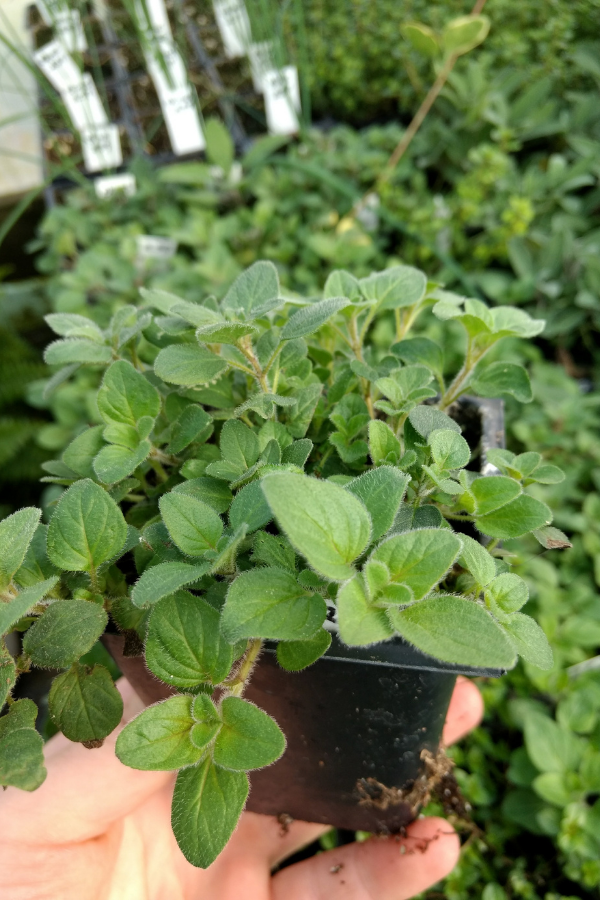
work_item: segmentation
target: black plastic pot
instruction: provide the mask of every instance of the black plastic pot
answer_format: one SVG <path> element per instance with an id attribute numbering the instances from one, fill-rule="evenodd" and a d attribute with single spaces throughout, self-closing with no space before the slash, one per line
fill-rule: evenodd
<path id="1" fill-rule="evenodd" d="M 417 781 L 427 785 L 425 755 L 435 759 L 457 674 L 498 677 L 503 672 L 497 669 L 473 668 L 442 663 L 419 652 L 400 638 L 370 647 L 347 648 L 340 643 L 332 623 L 332 645 L 324 656 L 303 672 L 291 673 L 279 668 L 273 647 L 266 646 L 244 695 L 275 718 L 287 737 L 287 748 L 281 760 L 266 769 L 251 773 L 251 791 L 246 808 L 254 812 L 328 824 L 346 829 L 395 833 L 411 821 L 419 809 L 413 792 L 410 803 L 404 795 Z M 485 450 L 503 445 L 503 418 L 501 401 L 464 398 L 455 413 L 471 446 L 481 446 L 476 465 L 486 475 L 497 471 L 486 462 Z M 106 634 L 103 639 L 122 671 L 146 702 L 156 702 L 174 692 L 148 672 L 141 657 L 123 657 L 123 636 Z"/>

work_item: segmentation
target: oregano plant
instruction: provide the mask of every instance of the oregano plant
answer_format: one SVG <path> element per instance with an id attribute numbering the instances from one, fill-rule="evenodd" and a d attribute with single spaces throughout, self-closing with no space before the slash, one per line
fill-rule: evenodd
<path id="1" fill-rule="evenodd" d="M 360 280 L 341 270 L 330 273 L 321 299 L 285 295 L 272 262 L 257 262 L 240 275 L 220 303 L 210 296 L 198 304 L 158 290 L 142 291 L 140 305 L 120 308 L 104 331 L 84 316 L 60 313 L 47 317 L 58 338 L 46 350 L 54 381 L 69 379 L 80 365 L 97 374 L 96 417 L 46 469 L 44 480 L 64 488 L 44 525 L 38 509 L 23 509 L 0 523 L 0 634 L 22 633 L 21 655 L 15 660 L 0 643 L 0 702 L 9 708 L 0 721 L 0 784 L 32 790 L 44 780 L 42 742 L 34 728 L 33 702 L 11 698 L 17 676 L 35 666 L 60 669 L 49 694 L 50 717 L 67 738 L 94 748 L 116 728 L 123 712 L 121 698 L 106 667 L 81 662 L 108 628 L 125 634 L 131 654 L 144 652 L 147 669 L 176 692 L 135 717 L 119 734 L 115 751 L 122 762 L 137 769 L 178 771 L 173 801 L 173 827 L 182 852 L 194 865 L 208 867 L 227 843 L 248 796 L 248 772 L 272 764 L 285 751 L 285 738 L 276 722 L 244 697 L 244 690 L 266 641 L 285 670 L 300 671 L 327 653 L 334 631 L 348 647 L 402 639 L 433 658 L 458 665 L 511 668 L 519 656 L 544 669 L 553 665 L 549 644 L 537 623 L 521 611 L 528 598 L 527 583 L 514 573 L 499 541 L 532 533 L 547 547 L 566 543 L 545 504 L 527 491 L 530 484 L 557 483 L 564 475 L 534 452 L 491 451 L 486 458 L 496 474 L 482 475 L 480 439 L 468 441 L 460 431 L 463 395 L 532 397 L 526 370 L 511 362 L 487 362 L 486 355 L 503 337 L 534 338 L 544 326 L 516 308 L 494 307 L 449 293 L 412 267 L 399 265 Z M 442 347 L 424 333 L 425 314 L 463 326 L 464 363 L 449 379 Z M 380 323 L 397 334 L 384 345 L 373 338 Z"/>

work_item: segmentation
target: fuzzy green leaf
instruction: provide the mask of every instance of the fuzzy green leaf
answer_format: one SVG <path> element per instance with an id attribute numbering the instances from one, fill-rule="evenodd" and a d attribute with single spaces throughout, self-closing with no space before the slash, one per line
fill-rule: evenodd
<path id="1" fill-rule="evenodd" d="M 197 498 L 181 492 L 171 492 L 161 497 L 159 504 L 163 520 L 174 542 L 183 553 L 190 556 L 201 556 L 208 550 L 215 550 L 223 531 L 223 523 L 219 516 L 212 507 Z"/>
<path id="2" fill-rule="evenodd" d="M 273 308 L 279 296 L 279 280 L 276 267 L 272 262 L 264 261 L 258 261 L 253 264 L 236 279 L 223 300 L 222 307 L 233 315 L 247 320 L 253 318 L 264 309 Z"/>
<path id="3" fill-rule="evenodd" d="M 185 769 L 178 774 L 173 797 L 172 814 L 172 826 L 178 844 L 183 854 L 192 865 L 205 869 L 217 858 L 228 842 L 235 828 L 245 804 L 249 789 L 248 776 L 244 773 L 231 771 L 216 766 L 209 757 L 199 765 Z"/>
<path id="4" fill-rule="evenodd" d="M 296 550 L 303 555 L 316 571 L 330 579 L 341 581 L 351 576 L 354 571 L 351 564 L 368 545 L 371 535 L 371 524 L 369 515 L 364 505 L 350 493 L 337 485 L 305 476 L 288 473 L 266 475 L 261 483 L 268 502 L 280 526 Z"/>
<path id="5" fill-rule="evenodd" d="M 490 554 L 479 542 L 468 536 L 461 534 L 462 549 L 461 550 L 461 561 L 473 576 L 480 586 L 485 586 L 493 579 L 496 573 L 496 569 L 494 559 Z"/>
<path id="6" fill-rule="evenodd" d="M 283 641 L 278 644 L 276 653 L 278 662 L 285 670 L 293 672 L 300 671 L 311 665 L 324 655 L 331 644 L 332 639 L 330 633 L 324 629 L 320 629 L 311 639 L 304 641 Z"/>
<path id="7" fill-rule="evenodd" d="M 387 532 L 393 523 L 409 481 L 409 476 L 390 466 L 382 466 L 376 469 L 368 471 L 346 484 L 345 489 L 361 500 L 365 506 L 371 518 L 372 526 L 371 542 L 377 541 Z"/>
<path id="8" fill-rule="evenodd" d="M 233 648 L 220 637 L 220 614 L 201 598 L 181 590 L 158 602 L 150 614 L 145 650 L 146 662 L 151 671 L 164 682 L 182 688 L 189 688 L 204 682 L 220 683 L 229 673 L 233 660 Z"/>
<path id="9" fill-rule="evenodd" d="M 214 749 L 214 764 L 236 771 L 244 771 L 265 767 L 276 761 L 284 753 L 286 744 L 285 738 L 278 725 L 271 717 L 248 701 L 235 697 L 226 697 L 223 701 L 221 709 L 223 725 L 216 738 Z"/>
<path id="10" fill-rule="evenodd" d="M 344 585 L 337 595 L 337 618 L 341 641 L 350 646 L 361 646 L 373 644 L 390 638 L 394 633 L 384 610 L 374 607 L 369 603 L 361 576 L 356 576 Z"/>
<path id="11" fill-rule="evenodd" d="M 311 638 L 321 626 L 326 616 L 326 604 L 321 596 L 307 592 L 297 581 L 295 576 L 288 571 L 276 568 L 256 568 L 240 574 L 230 586 L 223 611 L 221 627 L 224 635 L 232 643 L 244 637 L 260 638 L 279 640 L 299 640 Z"/>
<path id="12" fill-rule="evenodd" d="M 238 471 L 243 472 L 252 467 L 260 455 L 260 447 L 257 435 L 246 425 L 238 420 L 229 420 L 224 425 L 221 433 L 220 442 L 221 453 L 224 461 L 236 467 Z"/>
<path id="13" fill-rule="evenodd" d="M 171 432 L 171 439 L 168 448 L 168 452 L 174 454 L 178 454 L 186 448 L 208 429 L 212 422 L 212 417 L 203 410 L 201 406 L 191 405 L 185 408 L 177 420 L 173 424 Z"/>
<path id="14" fill-rule="evenodd" d="M 9 585 L 13 577 L 23 562 L 30 544 L 37 529 L 42 511 L 33 507 L 26 507 L 0 521 L 0 588 L 4 588 Z"/>
<path id="15" fill-rule="evenodd" d="M 345 297 L 354 302 L 362 300 L 359 283 L 357 279 L 345 270 L 334 270 L 329 275 L 325 283 L 323 293 L 323 297 L 327 299 L 332 298 Z"/>
<path id="16" fill-rule="evenodd" d="M 467 441 L 458 433 L 445 429 L 436 429 L 428 435 L 428 443 L 431 449 L 433 459 L 439 472 L 465 467 L 470 460 L 471 452 Z"/>
<path id="17" fill-rule="evenodd" d="M 81 477 L 94 480 L 96 476 L 93 465 L 94 458 L 104 445 L 103 432 L 103 426 L 99 425 L 88 428 L 76 437 L 67 447 L 63 453 L 62 461 Z"/>
<path id="18" fill-rule="evenodd" d="M 107 736 L 117 727 L 123 714 L 123 701 L 108 670 L 103 665 L 95 665 L 90 671 L 87 667 L 75 664 L 69 671 L 55 678 L 52 684 L 49 695 L 49 713 L 55 725 L 69 740 L 77 742 L 87 742 L 103 740 Z"/>
<path id="19" fill-rule="evenodd" d="M 579 738 L 570 731 L 560 726 L 550 717 L 538 712 L 532 711 L 525 717 L 524 726 L 525 745 L 530 759 L 540 772 L 554 772 L 563 773 L 576 771 L 581 758 L 582 744 Z"/>
<path id="20" fill-rule="evenodd" d="M 52 330 L 63 337 L 76 338 L 85 338 L 102 344 L 104 340 L 104 336 L 98 325 L 90 319 L 84 316 L 76 314 L 57 313 L 45 315 L 44 319 Z"/>
<path id="21" fill-rule="evenodd" d="M 519 537 L 549 524 L 552 520 L 552 513 L 547 505 L 527 495 L 523 494 L 501 508 L 485 516 L 477 517 L 475 524 L 478 530 L 493 538 L 506 539 Z"/>
<path id="22" fill-rule="evenodd" d="M 444 361 L 442 348 L 435 342 L 425 337 L 416 337 L 401 341 L 392 345 L 389 351 L 408 365 L 424 365 L 440 377 L 443 373 Z"/>
<path id="23" fill-rule="evenodd" d="M 58 581 L 56 576 L 33 585 L 23 590 L 12 600 L 6 603 L 0 601 L 0 635 L 7 633 L 12 626 L 21 618 L 34 606 L 42 600 Z"/>
<path id="24" fill-rule="evenodd" d="M 280 336 L 281 340 L 293 340 L 315 332 L 333 316 L 342 309 L 350 305 L 350 301 L 343 297 L 331 297 L 314 303 L 299 310 L 292 315 L 281 331 Z"/>
<path id="25" fill-rule="evenodd" d="M 394 536 L 381 544 L 371 555 L 371 559 L 382 563 L 387 566 L 392 583 L 404 585 L 409 588 L 414 599 L 418 600 L 425 596 L 442 578 L 455 561 L 461 549 L 461 543 L 458 537 L 449 530 L 436 528 L 427 528 L 405 532 Z"/>
<path id="26" fill-rule="evenodd" d="M 38 788 L 46 778 L 47 772 L 44 765 L 43 748 L 43 738 L 34 728 L 38 709 L 31 699 L 22 699 L 11 705 L 6 715 L 0 717 L 0 785 L 17 787 L 22 790 L 32 791 Z"/>
<path id="27" fill-rule="evenodd" d="M 85 339 L 67 338 L 68 339 L 54 341 L 47 346 L 44 355 L 44 361 L 49 365 L 58 365 L 63 366 L 71 364 L 83 364 L 92 365 L 109 363 L 112 358 L 112 352 L 109 346 Z"/>
<path id="28" fill-rule="evenodd" d="M 145 570 L 134 586 L 131 595 L 131 599 L 135 606 L 142 608 L 153 605 L 163 598 L 172 594 L 178 589 L 199 579 L 211 569 L 211 563 L 204 563 L 200 565 L 190 565 L 178 562 L 164 562 Z"/>
<path id="29" fill-rule="evenodd" d="M 425 295 L 427 280 L 423 272 L 411 266 L 397 265 L 379 273 L 375 273 L 360 280 L 361 291 L 367 299 L 373 300 L 379 303 L 382 310 L 412 306 L 421 301 Z"/>
<path id="30" fill-rule="evenodd" d="M 233 495 L 228 487 L 223 481 L 207 476 L 201 476 L 201 477 L 190 479 L 172 489 L 174 493 L 181 493 L 189 495 L 198 499 L 209 506 L 218 513 L 225 513 L 231 504 L 233 499 Z"/>
<path id="31" fill-rule="evenodd" d="M 394 434 L 391 428 L 385 422 L 375 419 L 370 421 L 368 429 L 369 439 L 369 451 L 373 464 L 378 466 L 390 461 L 397 462 L 401 455 L 401 449 L 399 440 Z"/>
<path id="32" fill-rule="evenodd" d="M 147 458 L 152 448 L 151 443 L 147 440 L 142 440 L 134 450 L 123 446 L 113 445 L 104 446 L 93 461 L 93 469 L 99 481 L 108 485 L 118 483 L 133 473 Z"/>
<path id="33" fill-rule="evenodd" d="M 508 477 L 499 475 L 493 475 L 475 479 L 471 485 L 470 491 L 475 501 L 475 515 L 484 516 L 501 508 L 518 497 L 521 493 L 521 485 L 516 481 Z"/>
<path id="34" fill-rule="evenodd" d="M 531 402 L 533 396 L 529 377 L 526 371 L 522 366 L 505 362 L 494 362 L 477 371 L 470 385 L 473 391 L 483 397 L 501 397 L 507 395 L 511 395 L 520 402 L 525 403 Z"/>
<path id="35" fill-rule="evenodd" d="M 173 344 L 162 349 L 156 358 L 154 368 L 156 375 L 168 383 L 189 387 L 211 383 L 229 367 L 227 361 L 216 355 L 205 347 L 199 345 L 185 344 Z"/>
<path id="36" fill-rule="evenodd" d="M 499 575 L 492 580 L 487 586 L 484 594 L 486 602 L 491 610 L 502 622 L 523 607 L 529 599 L 529 590 L 526 582 L 514 573 L 507 572 Z"/>
<path id="37" fill-rule="evenodd" d="M 256 335 L 259 329 L 249 324 L 224 322 L 201 326 L 196 331 L 196 336 L 199 342 L 209 344 L 235 344 L 243 337 L 247 335 Z"/>
<path id="38" fill-rule="evenodd" d="M 26 633 L 23 640 L 23 652 L 36 666 L 50 668 L 64 668 L 70 666 L 91 649 L 105 629 L 109 617 L 102 607 L 95 603 L 77 599 L 57 601 L 51 605 Z"/>
<path id="39" fill-rule="evenodd" d="M 192 744 L 189 734 L 195 722 L 191 714 L 192 700 L 190 696 L 177 695 L 154 705 L 143 711 L 127 724 L 117 739 L 115 752 L 120 761 L 131 768 L 155 771 L 169 771 L 196 764 L 204 752 Z"/>
<path id="40" fill-rule="evenodd" d="M 92 571 L 102 563 L 116 556 L 123 547 L 127 536 L 127 524 L 118 506 L 101 487 L 87 478 L 71 486 L 60 499 L 49 524 L 47 544 L 48 557 L 58 568 L 70 571 Z"/>
<path id="41" fill-rule="evenodd" d="M 552 649 L 544 632 L 534 619 L 524 614 L 518 612 L 509 617 L 508 621 L 503 621 L 502 626 L 514 645 L 519 655 L 528 662 L 544 670 L 552 669 L 554 663 Z"/>
<path id="42" fill-rule="evenodd" d="M 418 406 L 411 411 L 408 418 L 410 423 L 416 432 L 422 437 L 427 439 L 434 430 L 444 429 L 453 431 L 460 434 L 461 428 L 454 420 L 440 410 L 429 406 Z"/>
<path id="43" fill-rule="evenodd" d="M 484 15 L 465 15 L 453 19 L 446 25 L 442 37 L 442 42 L 445 52 L 449 55 L 462 55 L 467 53 L 485 40 L 490 28 L 490 20 Z"/>
<path id="44" fill-rule="evenodd" d="M 271 520 L 273 515 L 263 492 L 259 481 L 254 481 L 242 488 L 237 494 L 231 505 L 229 516 L 231 527 L 237 529 L 244 523 L 247 528 L 247 533 L 250 534 L 264 526 Z"/>
<path id="45" fill-rule="evenodd" d="M 118 360 L 108 368 L 98 392 L 97 398 L 98 408 L 106 423 L 115 422 L 135 427 L 140 418 L 148 416 L 154 419 L 160 411 L 161 405 L 160 397 L 155 387 L 139 372 L 129 363 L 123 360 Z"/>

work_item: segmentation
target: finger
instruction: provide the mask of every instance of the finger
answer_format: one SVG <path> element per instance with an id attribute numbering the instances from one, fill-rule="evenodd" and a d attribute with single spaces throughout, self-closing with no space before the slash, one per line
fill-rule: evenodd
<path id="1" fill-rule="evenodd" d="M 282 870 L 272 878 L 272 900 L 367 900 L 407 900 L 423 891 L 447 875 L 457 862 L 460 848 L 457 835 L 445 820 L 438 818 L 423 818 L 410 825 L 406 838 L 373 838 L 363 843 L 352 844 L 324 853 Z"/>
<path id="2" fill-rule="evenodd" d="M 268 816 L 247 812 L 242 817 L 236 833 L 236 841 L 239 846 L 246 846 L 254 848 L 254 852 L 266 859 L 270 870 L 284 859 L 318 839 L 323 834 L 330 830 L 331 826 L 288 819 Z"/>
<path id="3" fill-rule="evenodd" d="M 483 699 L 476 685 L 471 681 L 463 677 L 459 676 L 450 702 L 442 739 L 446 746 L 459 740 L 480 723 L 483 716 L 484 708 Z"/>
<path id="4" fill-rule="evenodd" d="M 115 756 L 116 739 L 126 720 L 125 715 L 122 723 L 105 741 L 101 748 L 89 750 L 58 735 L 50 741 L 47 762 L 48 775 L 42 786 L 31 795 L 10 787 L 0 799 L 0 840 L 4 829 L 10 828 L 10 838 L 57 843 L 88 839 L 104 832 L 111 823 L 132 811 L 156 791 L 169 785 L 174 779 L 173 773 L 137 771 L 124 766 Z M 139 709 L 141 702 L 125 680 L 121 679 L 117 685 L 123 696 L 127 716 Z"/>

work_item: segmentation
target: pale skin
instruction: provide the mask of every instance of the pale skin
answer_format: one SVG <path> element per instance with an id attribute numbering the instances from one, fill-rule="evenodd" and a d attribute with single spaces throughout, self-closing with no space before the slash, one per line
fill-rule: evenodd
<path id="1" fill-rule="evenodd" d="M 192 868 L 178 849 L 170 828 L 170 805 L 175 775 L 168 773 L 135 771 L 122 765 L 113 753 L 118 728 L 100 749 L 88 750 L 65 739 L 61 734 L 51 739 L 45 748 L 48 777 L 40 789 L 32 795 L 9 787 L 0 797 L 0 866 L 2 895 L 11 900 L 241 900 L 407 900 L 449 874 L 459 857 L 459 840 L 450 824 L 441 818 L 420 818 L 409 827 L 406 839 L 378 838 L 332 850 L 271 874 L 279 862 L 318 838 L 327 829 L 320 825 L 294 821 L 285 833 L 276 819 L 246 812 L 224 852 L 208 870 Z M 480 721 L 483 710 L 481 696 L 473 683 L 459 677 L 443 732 L 446 745 L 461 738 Z M 124 724 L 144 706 L 123 678 L 118 684 L 125 702 Z"/>

